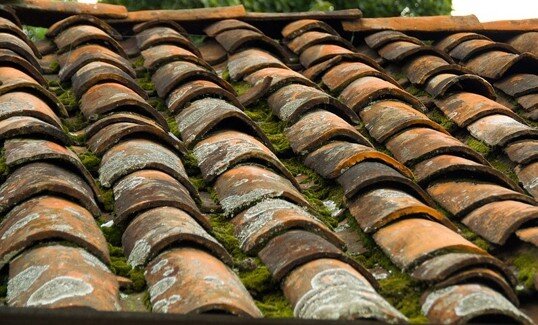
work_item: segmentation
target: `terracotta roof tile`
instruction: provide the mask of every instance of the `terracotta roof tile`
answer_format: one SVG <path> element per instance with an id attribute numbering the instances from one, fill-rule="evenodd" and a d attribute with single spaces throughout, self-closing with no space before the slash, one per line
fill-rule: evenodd
<path id="1" fill-rule="evenodd" d="M 478 76 L 471 74 L 466 74 L 458 75 L 450 73 L 439 73 L 428 80 L 425 86 L 425 91 L 435 98 L 440 97 L 444 97 L 461 89 L 464 89 L 469 92 L 482 95 L 487 98 L 495 100 L 496 96 L 493 86 L 484 79 Z"/>
<path id="2" fill-rule="evenodd" d="M 210 66 L 204 61 L 200 59 L 198 55 L 191 51 L 175 45 L 167 44 L 158 45 L 152 46 L 140 52 L 144 58 L 144 67 L 149 70 L 154 71 L 166 64 L 178 60 L 187 61 L 206 68 L 210 69 Z"/>
<path id="3" fill-rule="evenodd" d="M 538 40 L 538 32 L 529 32 L 525 33 L 522 33 L 513 37 L 507 42 L 520 52 L 529 52 L 537 56 L 538 56 L 538 50 L 535 45 Z"/>
<path id="4" fill-rule="evenodd" d="M 123 38 L 121 34 L 104 21 L 95 17 L 95 16 L 87 14 L 80 14 L 78 15 L 74 15 L 62 20 L 57 21 L 57 22 L 49 27 L 46 34 L 47 38 L 56 38 L 60 33 L 69 28 L 73 26 L 84 25 L 88 25 L 96 27 L 102 30 L 111 36 L 118 41 L 121 41 Z"/>

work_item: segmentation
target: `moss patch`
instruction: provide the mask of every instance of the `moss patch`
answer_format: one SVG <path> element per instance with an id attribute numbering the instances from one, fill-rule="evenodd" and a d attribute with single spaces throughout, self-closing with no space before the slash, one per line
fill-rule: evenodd
<path id="1" fill-rule="evenodd" d="M 485 143 L 471 136 L 469 136 L 466 141 L 466 144 L 470 147 L 475 151 L 485 156 L 489 154 L 491 151 L 491 147 L 489 146 Z"/>
<path id="2" fill-rule="evenodd" d="M 236 82 L 232 83 L 232 85 L 238 96 L 240 96 L 247 92 L 251 87 L 251 86 L 248 82 L 242 81 L 240 82 Z M 227 73 L 227 70 L 226 71 Z"/>
<path id="3" fill-rule="evenodd" d="M 464 225 L 460 223 L 457 223 L 458 228 L 460 229 L 460 233 L 463 237 L 486 251 L 488 251 L 492 250 L 492 246 L 485 240 Z"/>
<path id="4" fill-rule="evenodd" d="M 279 292 L 269 294 L 265 295 L 262 299 L 254 301 L 265 317 L 270 318 L 293 318 L 293 311 L 290 304 L 283 295 Z"/>
<path id="5" fill-rule="evenodd" d="M 514 171 L 515 164 L 507 158 L 498 153 L 494 154 L 490 154 L 486 159 L 490 162 L 491 166 L 505 175 L 517 184 L 519 183 L 518 177 Z"/>
<path id="6" fill-rule="evenodd" d="M 133 60 L 132 61 L 133 66 L 136 68 L 143 67 L 144 63 L 144 59 L 142 55 L 139 56 Z"/>
<path id="7" fill-rule="evenodd" d="M 407 92 L 408 92 L 414 96 L 417 97 L 430 97 L 428 93 L 427 93 L 423 90 L 419 89 L 414 86 L 411 85 L 406 88 Z"/>
<path id="8" fill-rule="evenodd" d="M 284 133 L 286 127 L 286 123 L 280 120 L 272 114 L 271 110 L 268 106 L 266 101 L 260 101 L 256 104 L 252 105 L 245 109 L 245 113 L 258 125 L 271 142 L 276 151 L 277 155 L 291 155 L 291 148 L 288 140 Z"/>
<path id="9" fill-rule="evenodd" d="M 75 95 L 70 86 L 60 86 L 58 91 L 57 92 L 57 97 L 61 103 L 65 106 L 66 110 L 70 112 L 75 110 L 78 106 L 78 103 Z"/>
<path id="10" fill-rule="evenodd" d="M 534 282 L 538 271 L 538 248 L 534 247 L 533 246 L 532 250 L 522 252 L 515 257 L 513 261 L 513 265 L 517 268 L 517 273 L 518 281 L 523 285 L 526 290 L 533 290 L 534 286 Z"/>
<path id="11" fill-rule="evenodd" d="M 29 37 L 32 42 L 36 42 L 42 40 L 43 40 L 47 37 L 45 35 L 48 29 L 47 28 L 30 26 L 25 25 L 23 28 L 24 33 Z"/>
<path id="12" fill-rule="evenodd" d="M 98 172 L 98 169 L 101 162 L 101 159 L 95 155 L 95 154 L 88 150 L 82 153 L 77 153 L 77 154 L 81 161 L 88 171 L 89 171 L 94 174 Z"/>
<path id="13" fill-rule="evenodd" d="M 456 124 L 447 118 L 442 111 L 441 112 L 438 108 L 434 108 L 430 110 L 430 111 L 426 113 L 429 118 L 439 124 L 446 130 L 450 133 L 456 132 L 458 128 Z"/>
<path id="14" fill-rule="evenodd" d="M 139 267 L 133 268 L 129 265 L 121 247 L 116 247 L 109 244 L 109 248 L 111 257 L 111 263 L 110 268 L 114 274 L 128 278 L 133 282 L 133 285 L 124 291 L 128 293 L 135 292 L 139 292 L 143 291 L 146 286 L 144 274 L 144 270 Z"/>
<path id="15" fill-rule="evenodd" d="M 4 179 L 9 173 L 9 168 L 7 164 L 6 163 L 5 152 L 5 148 L 2 147 L 0 150 L 0 179 Z"/>
<path id="16" fill-rule="evenodd" d="M 167 117 L 166 120 L 167 123 L 171 133 L 175 136 L 179 138 L 180 138 L 181 135 L 179 131 L 178 125 L 175 119 L 171 117 Z"/>

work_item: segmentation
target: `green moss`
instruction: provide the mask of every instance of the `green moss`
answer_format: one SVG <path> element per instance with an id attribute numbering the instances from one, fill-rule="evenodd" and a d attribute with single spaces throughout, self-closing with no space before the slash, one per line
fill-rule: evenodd
<path id="1" fill-rule="evenodd" d="M 229 81 L 230 79 L 229 70 L 227 68 L 223 70 L 220 76 L 222 80 Z"/>
<path id="2" fill-rule="evenodd" d="M 466 141 L 466 144 L 470 147 L 475 151 L 485 156 L 489 154 L 491 151 L 491 147 L 486 144 L 483 142 L 471 136 L 469 136 Z"/>
<path id="3" fill-rule="evenodd" d="M 513 260 L 513 264 L 517 269 L 517 276 L 520 283 L 528 290 L 533 290 L 535 278 L 538 271 L 538 249 L 534 247 L 533 249 L 528 251 L 522 252 Z"/>
<path id="4" fill-rule="evenodd" d="M 125 277 L 128 277 L 128 275 L 132 268 L 131 267 L 127 262 L 126 258 L 124 256 L 120 257 L 111 256 L 111 270 L 112 270 L 114 274 Z"/>
<path id="5" fill-rule="evenodd" d="M 144 59 L 142 55 L 139 56 L 135 59 L 132 61 L 133 66 L 136 68 L 143 67 L 144 63 Z"/>
<path id="6" fill-rule="evenodd" d="M 265 295 L 262 299 L 254 301 L 265 317 L 270 318 L 293 318 L 293 311 L 290 304 L 283 295 L 279 291 L 274 293 Z"/>
<path id="7" fill-rule="evenodd" d="M 155 91 L 155 87 L 153 83 L 149 74 L 150 73 L 145 73 L 143 77 L 139 78 L 136 79 L 137 84 L 143 89 L 149 92 L 151 92 Z"/>
<path id="8" fill-rule="evenodd" d="M 131 269 L 128 273 L 129 280 L 130 279 L 133 283 L 132 288 L 131 290 L 135 292 L 139 292 L 143 290 L 145 288 L 146 284 L 144 273 L 144 269 L 140 267 L 136 267 Z"/>
<path id="9" fill-rule="evenodd" d="M 256 296 L 271 289 L 275 285 L 272 282 L 272 277 L 270 272 L 264 264 L 263 266 L 259 259 L 253 259 L 253 265 L 257 267 L 253 270 L 249 271 L 245 271 L 239 272 L 240 279 L 247 289 L 255 296 Z"/>
<path id="10" fill-rule="evenodd" d="M 61 86 L 59 91 L 60 93 L 57 97 L 61 103 L 65 106 L 66 110 L 71 111 L 73 111 L 78 105 L 78 103 L 75 95 L 73 91 L 69 88 L 65 88 Z"/>
<path id="11" fill-rule="evenodd" d="M 200 171 L 198 167 L 197 161 L 196 158 L 192 152 L 189 152 L 181 157 L 183 163 L 186 170 L 189 175 L 196 175 L 200 174 Z M 200 179 L 201 179 L 201 175 L 200 175 Z"/>
<path id="12" fill-rule="evenodd" d="M 151 298 L 149 292 L 150 291 L 146 291 L 142 300 L 144 305 L 148 311 L 152 311 Z"/>
<path id="13" fill-rule="evenodd" d="M 514 182 L 518 185 L 519 181 L 518 178 L 515 172 L 514 173 L 515 164 L 508 159 L 504 157 L 503 157 L 499 154 L 495 155 L 491 155 L 487 157 L 487 159 L 490 163 L 492 167 L 504 174 Z"/>
<path id="14" fill-rule="evenodd" d="M 23 30 L 28 36 L 32 42 L 41 41 L 39 40 L 44 40 L 46 37 L 47 28 L 30 26 L 25 25 L 24 27 L 23 25 Z"/>
<path id="15" fill-rule="evenodd" d="M 111 188 L 107 189 L 105 189 L 101 186 L 99 182 L 97 182 L 97 184 L 100 190 L 100 195 L 105 211 L 106 211 L 110 212 L 114 210 L 114 205 L 115 201 L 113 191 Z"/>
<path id="16" fill-rule="evenodd" d="M 59 71 L 60 67 L 58 61 L 55 60 L 50 63 L 49 68 L 55 73 L 57 73 Z"/>
<path id="17" fill-rule="evenodd" d="M 291 153 L 291 148 L 288 140 L 284 133 L 286 127 L 286 123 L 280 120 L 272 114 L 271 110 L 268 106 L 266 101 L 259 101 L 256 105 L 251 105 L 245 109 L 245 113 L 259 126 L 270 141 L 275 149 L 278 156 L 283 154 L 287 155 Z"/>
<path id="18" fill-rule="evenodd" d="M 152 98 L 147 102 L 157 110 L 161 112 L 166 112 L 168 109 L 163 100 L 159 98 Z"/>
<path id="19" fill-rule="evenodd" d="M 251 87 L 252 86 L 248 83 L 244 81 L 240 81 L 242 82 L 236 82 L 232 83 L 232 85 L 238 96 L 240 96 L 248 91 Z M 227 73 L 227 70 L 226 71 Z"/>
<path id="20" fill-rule="evenodd" d="M 206 37 L 205 35 L 199 35 L 189 34 L 188 36 L 192 43 L 198 47 L 203 43 Z"/>
<path id="21" fill-rule="evenodd" d="M 6 163 L 5 152 L 5 148 L 2 147 L 0 150 L 0 179 L 2 179 L 6 177 L 9 173 L 9 168 L 7 164 Z"/>
<path id="22" fill-rule="evenodd" d="M 88 150 L 82 153 L 77 153 L 78 156 L 85 167 L 92 173 L 97 173 L 98 171 L 99 166 L 102 160 L 98 157 L 92 152 Z"/>
<path id="23" fill-rule="evenodd" d="M 432 120 L 439 124 L 446 130 L 450 133 L 452 133 L 456 131 L 458 127 L 457 126 L 457 125 L 446 117 L 443 112 L 436 108 L 432 108 L 427 114 L 428 117 Z"/>
<path id="24" fill-rule="evenodd" d="M 457 225 L 460 230 L 460 234 L 466 239 L 470 241 L 479 247 L 487 251 L 491 250 L 492 248 L 490 244 L 485 240 L 464 225 L 460 223 L 457 223 Z"/>
<path id="25" fill-rule="evenodd" d="M 428 95 L 426 92 L 411 85 L 406 88 L 407 92 L 408 92 L 414 96 L 419 97 L 429 97 L 429 93 Z"/>
<path id="26" fill-rule="evenodd" d="M 212 228 L 212 235 L 226 248 L 229 253 L 233 256 L 235 264 L 239 264 L 243 259 L 247 258 L 246 254 L 240 249 L 238 240 L 234 234 L 234 229 L 233 224 L 222 215 L 218 214 L 210 215 L 210 221 Z"/>
<path id="27" fill-rule="evenodd" d="M 179 138 L 181 135 L 179 131 L 178 125 L 175 119 L 171 117 L 167 117 L 166 120 L 171 133 L 175 135 L 175 136 Z"/>
<path id="28" fill-rule="evenodd" d="M 100 227 L 101 231 L 102 231 L 107 241 L 110 245 L 109 246 L 110 254 L 115 256 L 119 256 L 123 255 L 123 250 L 121 247 L 122 243 L 121 242 L 123 231 L 120 227 L 115 224 L 109 227 Z M 107 221 L 99 219 L 99 224 L 101 225 Z"/>

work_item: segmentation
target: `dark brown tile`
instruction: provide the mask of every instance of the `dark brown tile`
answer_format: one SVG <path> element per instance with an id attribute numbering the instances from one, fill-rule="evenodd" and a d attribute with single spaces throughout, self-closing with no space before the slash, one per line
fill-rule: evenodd
<path id="1" fill-rule="evenodd" d="M 351 50 L 355 50 L 352 44 L 340 36 L 329 33 L 317 31 L 308 31 L 293 39 L 286 44 L 288 48 L 292 50 L 295 54 L 299 55 L 305 50 L 309 47 L 314 45 L 321 44 L 326 44 L 328 43 L 338 45 Z"/>
<path id="2" fill-rule="evenodd" d="M 538 140 L 532 139 L 534 140 L 525 140 L 514 142 L 510 144 L 504 149 L 510 160 L 516 163 L 521 164 L 527 164 L 538 160 Z"/>
<path id="3" fill-rule="evenodd" d="M 322 21 L 318 20 L 310 19 L 301 19 L 290 23 L 282 29 L 282 36 L 286 39 L 290 40 L 295 38 L 309 31 L 321 31 L 335 35 L 339 35 L 336 31 L 326 23 Z"/>
<path id="4" fill-rule="evenodd" d="M 375 69 L 369 65 L 359 62 L 343 62 L 329 69 L 322 77 L 323 83 L 333 92 L 339 92 L 351 83 L 357 79 L 368 76 L 375 77 L 385 80 L 392 83 L 396 86 L 400 87 L 397 82 L 385 73 Z"/>
<path id="5" fill-rule="evenodd" d="M 120 112 L 116 113 L 113 113 L 102 118 L 98 120 L 86 127 L 83 131 L 84 135 L 89 139 L 102 129 L 112 124 L 119 123 L 133 123 L 141 125 L 145 125 L 153 127 L 162 128 L 162 126 L 158 124 L 153 120 L 145 116 L 136 113 L 130 112 Z M 164 131 L 168 131 L 167 127 Z"/>
<path id="6" fill-rule="evenodd" d="M 321 62 L 341 54 L 349 54 L 354 53 L 346 48 L 339 45 L 325 44 L 320 44 L 309 47 L 301 53 L 300 57 L 300 61 L 302 65 L 306 68 L 310 67 Z"/>
<path id="7" fill-rule="evenodd" d="M 451 73 L 441 73 L 430 78 L 425 86 L 425 91 L 435 98 L 441 97 L 460 91 L 461 89 L 465 89 L 465 91 L 482 95 L 490 99 L 495 99 L 496 97 L 495 91 L 491 85 L 483 78 L 473 74 L 456 75 Z"/>
<path id="8" fill-rule="evenodd" d="M 538 171 L 538 162 L 534 162 L 530 164 L 525 166 L 520 166 L 516 167 L 516 173 L 519 180 L 525 189 L 536 199 L 538 199 L 538 177 L 537 179 Z"/>
<path id="9" fill-rule="evenodd" d="M 47 31 L 46 36 L 53 39 L 57 36 L 62 32 L 72 26 L 83 25 L 90 25 L 98 28 L 102 30 L 106 33 L 113 37 L 115 40 L 120 41 L 123 39 L 121 34 L 104 21 L 94 16 L 86 14 L 81 14 L 79 15 L 74 15 L 62 20 L 58 21 L 54 24 L 49 27 Z"/>
<path id="10" fill-rule="evenodd" d="M 536 73 L 537 58 L 528 53 L 520 54 L 515 54 L 503 51 L 493 50 L 476 56 L 468 61 L 465 66 L 475 73 L 483 77 L 496 80 L 504 76 L 511 69 L 519 69 L 531 73 Z"/>
<path id="11" fill-rule="evenodd" d="M 452 34 L 444 38 L 435 45 L 435 47 L 443 51 L 448 52 L 452 51 L 455 47 L 462 43 L 466 41 L 473 40 L 490 40 L 486 36 L 472 32 L 462 32 L 453 34 Z"/>
<path id="12" fill-rule="evenodd" d="M 209 37 L 214 37 L 223 32 L 236 29 L 244 29 L 254 31 L 259 33 L 263 33 L 261 31 L 250 24 L 236 19 L 225 19 L 212 24 L 205 28 L 204 31 Z"/>
<path id="13" fill-rule="evenodd" d="M 534 74 L 520 73 L 522 74 L 514 74 L 498 81 L 494 85 L 505 93 L 511 96 L 516 97 L 538 92 L 538 75 Z"/>
<path id="14" fill-rule="evenodd" d="M 9 33 L 4 32 L 0 32 L 0 48 L 9 50 L 17 54 L 26 60 L 34 66 L 37 70 L 41 70 L 40 66 L 37 60 L 38 56 L 41 57 L 41 55 L 34 46 L 33 48 L 28 45 L 25 41 L 16 36 Z"/>
<path id="15" fill-rule="evenodd" d="M 518 238 L 535 246 L 538 246 L 538 227 L 529 227 L 531 228 L 521 229 L 517 231 L 516 232 L 517 237 L 518 235 Z"/>
<path id="16" fill-rule="evenodd" d="M 140 51 L 143 51 L 150 48 L 154 46 L 166 44 L 169 45 L 175 45 L 185 49 L 193 53 L 200 58 L 201 54 L 195 45 L 191 42 L 187 36 L 183 35 L 174 29 L 169 27 L 163 26 L 156 26 L 144 30 L 140 32 L 136 35 L 137 44 Z"/>
<path id="17" fill-rule="evenodd" d="M 129 58 L 119 43 L 102 29 L 89 25 L 74 25 L 60 32 L 54 39 L 54 41 L 57 46 L 60 53 L 64 53 L 69 52 L 73 49 L 87 43 L 96 43 L 101 44 L 116 53 L 125 58 Z"/>
<path id="18" fill-rule="evenodd" d="M 404 41 L 415 44 L 420 45 L 425 45 L 419 39 L 405 35 L 405 34 L 395 30 L 386 30 L 369 35 L 364 38 L 364 40 L 369 47 L 377 50 L 386 45 L 393 42 L 400 41 Z"/>
<path id="19" fill-rule="evenodd" d="M 41 58 L 41 53 L 36 46 L 23 31 L 20 27 L 8 19 L 0 17 L 0 33 L 10 34 L 18 38 L 26 43 L 31 50 L 33 54 L 36 58 Z"/>
<path id="20" fill-rule="evenodd" d="M 433 55 L 442 58 L 449 63 L 453 63 L 452 59 L 445 53 L 435 48 L 429 46 L 421 45 L 416 44 L 408 41 L 394 41 L 396 42 L 389 43 L 378 50 L 379 55 L 388 61 L 403 62 L 409 57 L 414 56 L 418 54 L 427 55 Z"/>
<path id="21" fill-rule="evenodd" d="M 522 33 L 515 36 L 507 42 L 520 52 L 529 52 L 538 57 L 538 49 L 535 47 L 538 42 L 538 32 L 528 32 L 526 33 Z"/>
<path id="22" fill-rule="evenodd" d="M 33 65 L 25 59 L 14 52 L 12 50 L 0 48 L 0 62 L 2 62 L 4 66 L 10 66 L 19 70 L 30 76 L 33 79 L 43 86 L 47 86 L 47 82 L 41 74 L 40 70 Z"/>
<path id="23" fill-rule="evenodd" d="M 142 22 L 133 26 L 133 32 L 135 33 L 139 33 L 147 29 L 149 29 L 155 27 L 168 27 L 173 29 L 179 33 L 183 35 L 187 35 L 188 34 L 186 30 L 180 25 L 176 22 L 172 20 L 156 19 L 158 20 L 150 20 Z"/>
<path id="24" fill-rule="evenodd" d="M 410 59 L 402 68 L 403 71 L 411 83 L 422 87 L 432 76 L 443 73 L 448 73 L 463 74 L 469 72 L 469 71 L 460 65 L 456 64 L 451 64 L 439 56 L 433 55 L 422 55 Z"/>
<path id="25" fill-rule="evenodd" d="M 359 53 L 348 53 L 346 54 L 340 54 L 329 59 L 313 65 L 310 68 L 306 69 L 302 72 L 305 77 L 316 82 L 330 69 L 342 63 L 348 63 L 356 62 L 363 63 L 379 71 L 383 71 L 380 65 L 375 61 L 369 57 L 363 54 Z M 387 80 L 394 81 L 387 75 L 383 73 L 383 77 Z"/>
<path id="26" fill-rule="evenodd" d="M 226 51 L 219 43 L 212 39 L 206 39 L 202 44 L 198 46 L 198 48 L 201 54 L 201 58 L 210 65 L 214 65 L 225 62 L 228 57 L 228 55 Z"/>

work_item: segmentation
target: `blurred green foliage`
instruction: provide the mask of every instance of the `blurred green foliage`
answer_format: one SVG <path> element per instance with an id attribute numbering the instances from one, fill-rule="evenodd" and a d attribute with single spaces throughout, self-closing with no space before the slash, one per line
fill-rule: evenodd
<path id="1" fill-rule="evenodd" d="M 328 1 L 322 0 L 274 0 L 270 1 L 264 0 L 163 0 L 159 1 L 151 0 L 100 0 L 100 2 L 125 5 L 130 10 L 159 9 L 177 9 L 209 7 L 225 6 L 243 4 L 248 11 L 263 12 L 290 12 L 316 10 L 328 11 L 342 9 L 357 8 L 361 9 L 365 17 L 414 16 L 443 15 L 450 14 L 451 10 L 451 0 L 332 0 Z"/>

